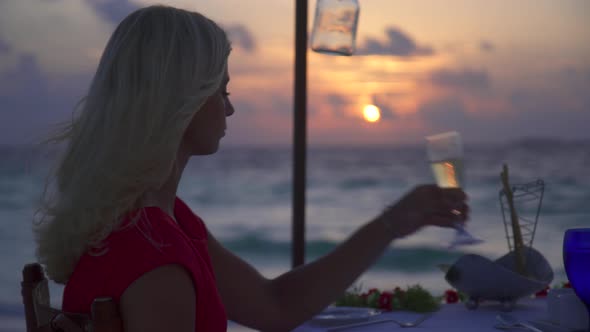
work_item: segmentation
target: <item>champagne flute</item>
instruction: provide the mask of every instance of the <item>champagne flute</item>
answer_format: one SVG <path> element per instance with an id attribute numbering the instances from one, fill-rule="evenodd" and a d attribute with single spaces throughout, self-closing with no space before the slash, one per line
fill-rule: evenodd
<path id="1" fill-rule="evenodd" d="M 435 179 L 439 187 L 444 188 L 459 188 L 464 186 L 463 155 L 463 148 L 460 133 L 452 131 L 426 137 L 428 157 L 432 168 Z M 450 245 L 450 249 L 460 245 L 471 245 L 483 242 L 483 240 L 475 237 L 465 230 L 462 224 L 457 222 L 455 225 L 456 232 L 455 236 Z M 454 209 L 451 212 L 458 215 L 462 212 Z"/>
<path id="2" fill-rule="evenodd" d="M 575 229 L 569 229 L 564 233 L 563 250 L 563 258 L 565 270 L 572 287 L 577 295 L 586 306 L 590 319 L 590 232 L 590 228 L 579 228 Z"/>

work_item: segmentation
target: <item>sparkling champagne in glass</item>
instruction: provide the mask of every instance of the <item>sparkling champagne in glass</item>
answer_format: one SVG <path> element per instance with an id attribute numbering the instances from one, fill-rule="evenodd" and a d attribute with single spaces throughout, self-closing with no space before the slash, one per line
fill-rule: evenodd
<path id="1" fill-rule="evenodd" d="M 461 137 L 458 132 L 452 131 L 426 137 L 428 157 L 430 162 L 437 185 L 442 188 L 457 188 L 464 187 L 463 149 L 462 144 Z M 476 244 L 483 241 L 469 234 L 459 222 L 454 226 L 457 231 L 454 240 L 450 243 L 450 248 L 460 245 Z M 460 213 L 457 209 L 451 212 Z"/>

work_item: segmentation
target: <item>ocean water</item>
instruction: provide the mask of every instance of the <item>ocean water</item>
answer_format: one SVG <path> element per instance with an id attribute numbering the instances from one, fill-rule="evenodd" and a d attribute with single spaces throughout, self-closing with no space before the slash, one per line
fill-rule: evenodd
<path id="1" fill-rule="evenodd" d="M 499 174 L 504 163 L 509 165 L 512 183 L 523 183 L 539 179 L 545 181 L 545 191 L 533 244 L 549 261 L 555 273 L 554 282 L 566 281 L 561 251 L 564 230 L 574 227 L 590 227 L 590 142 L 567 142 L 548 140 L 524 140 L 505 144 L 465 146 L 466 191 L 470 197 L 471 213 L 468 229 L 486 243 L 450 250 L 446 247 L 454 233 L 450 230 L 430 227 L 402 240 L 395 241 L 377 262 L 357 280 L 356 285 L 384 288 L 420 284 L 437 295 L 449 287 L 437 265 L 452 263 L 463 254 L 474 253 L 495 259 L 509 252 L 498 195 L 501 185 Z M 288 271 L 290 266 L 292 157 L 290 148 L 224 147 L 216 155 L 191 159 L 180 185 L 179 194 L 205 221 L 211 231 L 224 245 L 260 270 L 265 276 L 272 277 Z M 417 184 L 434 182 L 423 147 L 311 147 L 308 156 L 306 253 L 307 262 L 327 253 L 359 227 Z M 23 264 L 34 261 L 34 246 L 31 227 L 33 213 L 54 155 L 38 148 L 0 147 L 0 330 L 22 330 L 23 316 L 19 285 Z M 62 286 L 51 284 L 52 303 L 60 307 Z"/>

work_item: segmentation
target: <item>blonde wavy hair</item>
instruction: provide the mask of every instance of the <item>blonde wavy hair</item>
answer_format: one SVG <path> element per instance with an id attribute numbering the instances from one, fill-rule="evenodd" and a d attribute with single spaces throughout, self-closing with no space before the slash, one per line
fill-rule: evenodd
<path id="1" fill-rule="evenodd" d="M 65 145 L 64 153 L 47 183 L 34 224 L 38 261 L 45 266 L 48 277 L 60 283 L 66 283 L 81 255 L 104 247 L 104 239 L 120 226 L 124 214 L 138 207 L 139 198 L 147 191 L 160 188 L 174 169 L 179 146 L 185 131 L 193 116 L 220 86 L 227 67 L 227 58 L 231 48 L 225 32 L 215 23 L 201 14 L 171 7 L 158 5 L 140 9 L 132 13 L 119 24 L 107 44 L 87 94 L 77 106 L 77 115 L 60 129 L 48 142 Z"/>

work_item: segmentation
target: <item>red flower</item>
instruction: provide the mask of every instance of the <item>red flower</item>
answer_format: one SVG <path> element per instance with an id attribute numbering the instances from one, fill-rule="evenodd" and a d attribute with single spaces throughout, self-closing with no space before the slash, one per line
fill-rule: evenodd
<path id="1" fill-rule="evenodd" d="M 571 284 L 569 281 L 567 282 L 563 285 L 563 288 L 572 288 Z"/>
<path id="2" fill-rule="evenodd" d="M 535 294 L 535 297 L 546 297 L 548 295 L 548 291 L 550 288 L 548 284 L 544 289 L 540 291 Z"/>
<path id="3" fill-rule="evenodd" d="M 455 303 L 459 302 L 459 294 L 454 290 L 450 289 L 446 291 L 445 292 L 445 302 L 448 303 Z"/>
<path id="4" fill-rule="evenodd" d="M 390 292 L 384 291 L 380 296 L 378 301 L 378 305 L 379 309 L 388 310 L 389 312 L 392 308 L 392 304 L 393 294 Z"/>

